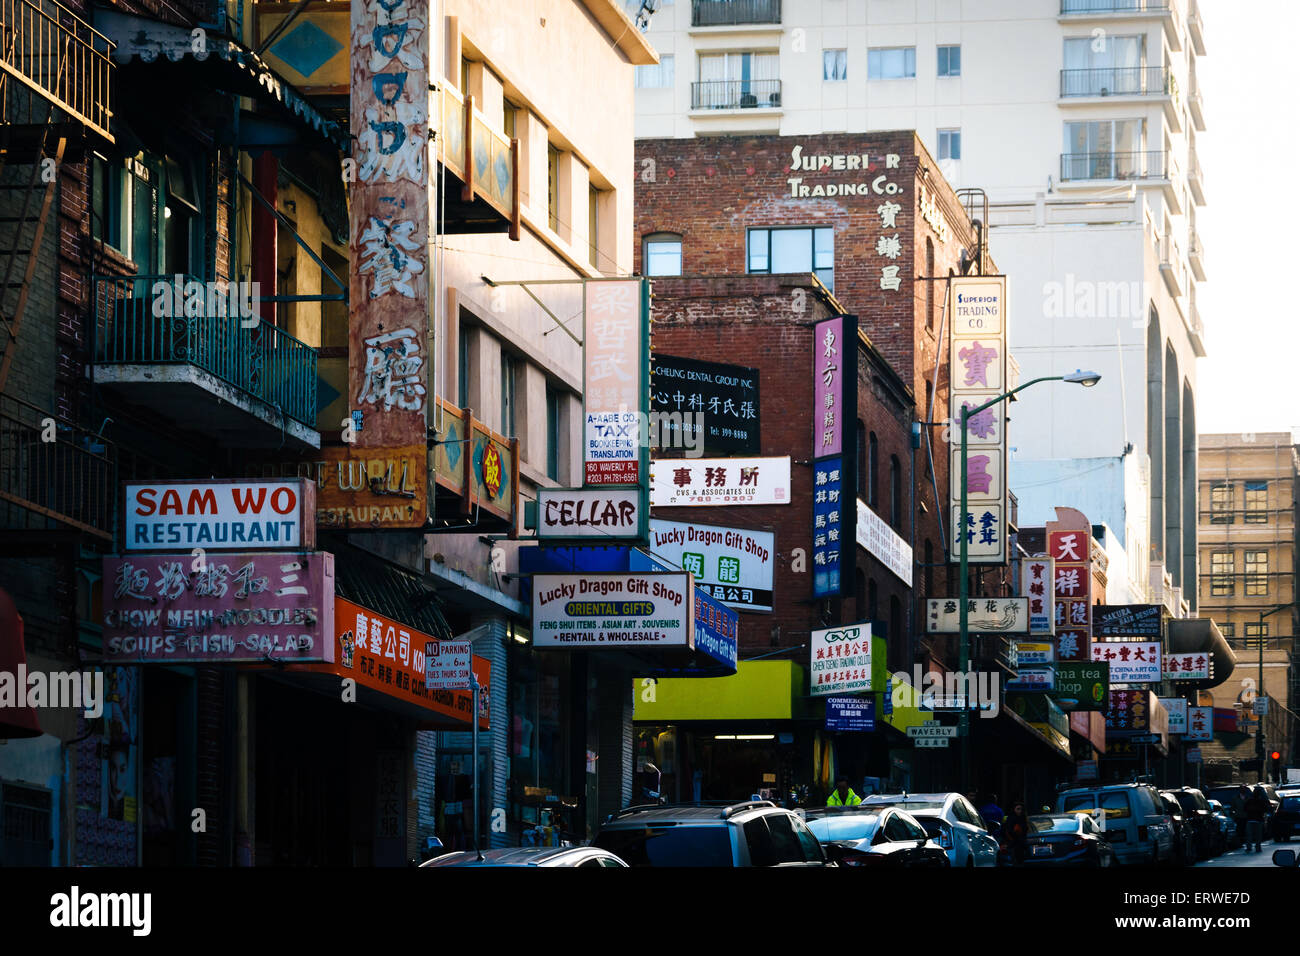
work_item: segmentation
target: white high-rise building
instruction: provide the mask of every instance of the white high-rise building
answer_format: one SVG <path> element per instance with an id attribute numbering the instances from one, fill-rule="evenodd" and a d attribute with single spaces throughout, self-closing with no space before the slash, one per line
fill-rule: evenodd
<path id="1" fill-rule="evenodd" d="M 1011 407 L 1011 481 L 1022 526 L 1044 525 L 1058 504 L 1069 504 L 1119 533 L 1125 570 L 1111 563 L 1111 577 L 1125 576 L 1131 601 L 1148 600 L 1152 581 L 1167 596 L 1166 574 L 1189 607 L 1196 604 L 1196 359 L 1205 355 L 1195 288 L 1206 276 L 1195 214 L 1205 199 L 1195 140 L 1206 129 L 1195 63 L 1205 50 L 1198 0 L 645 0 L 628 0 L 628 12 L 651 6 L 646 36 L 661 55 L 660 64 L 637 68 L 637 138 L 688 137 L 764 133 L 792 135 L 915 128 L 953 186 L 983 189 L 987 195 L 989 250 L 1010 281 L 1011 343 L 1023 380 L 1085 368 L 1104 375 L 1095 390 L 1039 385 Z"/>

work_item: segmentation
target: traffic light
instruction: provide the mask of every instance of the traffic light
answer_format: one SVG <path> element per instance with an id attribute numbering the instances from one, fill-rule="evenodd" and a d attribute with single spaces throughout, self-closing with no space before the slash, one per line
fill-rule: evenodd
<path id="1" fill-rule="evenodd" d="M 1270 754 L 1272 774 L 1274 780 L 1281 780 L 1281 752 L 1278 750 L 1273 750 Z"/>

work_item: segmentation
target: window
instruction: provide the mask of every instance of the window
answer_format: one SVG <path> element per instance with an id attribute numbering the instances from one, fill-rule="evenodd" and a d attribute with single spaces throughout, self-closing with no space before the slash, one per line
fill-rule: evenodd
<path id="1" fill-rule="evenodd" d="M 776 853 L 773 843 L 772 836 L 766 821 L 763 817 L 758 817 L 745 823 L 743 827 L 749 851 L 751 865 L 755 867 L 763 867 L 774 866 L 777 862 Z"/>
<path id="2" fill-rule="evenodd" d="M 518 138 L 518 128 L 522 112 L 520 107 L 503 98 L 503 119 L 502 128 L 508 139 Z"/>
<path id="3" fill-rule="evenodd" d="M 692 109 L 720 109 L 753 108 L 760 106 L 780 106 L 779 54 L 775 52 L 730 52 L 700 55 L 698 60 L 699 80 L 693 91 Z"/>
<path id="4" fill-rule="evenodd" d="M 937 47 L 937 59 L 938 63 L 937 76 L 942 77 L 957 77 L 961 75 L 961 45 L 942 45 Z"/>
<path id="5" fill-rule="evenodd" d="M 857 460 L 856 493 L 859 498 L 865 499 L 866 495 L 867 472 L 867 430 L 863 421 L 858 419 L 856 425 L 856 452 Z"/>
<path id="6" fill-rule="evenodd" d="M 875 80 L 884 79 L 915 78 L 915 47 L 910 47 L 870 49 L 868 53 L 868 79 Z"/>
<path id="7" fill-rule="evenodd" d="M 1245 495 L 1243 523 L 1265 523 L 1267 519 L 1267 482 L 1249 482 L 1245 482 Z"/>
<path id="8" fill-rule="evenodd" d="M 599 235 L 598 231 L 599 221 L 599 207 L 600 191 L 593 185 L 589 185 L 588 233 L 589 237 L 589 261 L 593 269 L 597 269 Z"/>
<path id="9" fill-rule="evenodd" d="M 776 864 L 800 864 L 805 862 L 804 848 L 791 824 L 791 817 L 781 814 L 771 814 L 765 817 L 771 837 Z"/>
<path id="10" fill-rule="evenodd" d="M 1148 92 L 1144 87 L 1145 72 L 1142 68 L 1144 57 L 1144 38 L 1140 36 L 1108 36 L 1100 44 L 1092 37 L 1069 38 L 1064 41 L 1064 70 L 1062 76 L 1061 96 L 1099 96 Z"/>
<path id="11" fill-rule="evenodd" d="M 1235 637 L 1235 625 L 1232 623 L 1222 623 L 1218 625 L 1221 632 L 1224 637 L 1230 639 Z"/>
<path id="12" fill-rule="evenodd" d="M 961 160 L 961 130 L 956 128 L 938 129 L 938 157 L 939 161 L 948 160 Z"/>
<path id="13" fill-rule="evenodd" d="M 901 466 L 897 456 L 891 456 L 890 473 L 890 522 L 895 530 L 901 530 L 902 506 L 902 495 Z"/>
<path id="14" fill-rule="evenodd" d="M 670 54 L 661 55 L 659 64 L 638 65 L 635 69 L 635 87 L 639 89 L 652 89 L 672 88 L 674 84 L 675 73 L 674 56 Z"/>
<path id="15" fill-rule="evenodd" d="M 860 568 L 856 571 L 855 578 L 855 609 L 857 618 L 859 621 L 867 619 L 867 589 L 865 572 Z"/>
<path id="16" fill-rule="evenodd" d="M 1244 627 L 1245 638 L 1263 639 L 1269 637 L 1269 623 L 1246 623 Z"/>
<path id="17" fill-rule="evenodd" d="M 1068 122 L 1064 124 L 1065 138 L 1063 151 L 1066 155 L 1061 173 L 1063 179 L 1128 179 L 1161 174 L 1162 168 L 1146 168 L 1142 145 L 1144 138 L 1144 121 L 1139 119 L 1122 119 L 1085 122 Z"/>
<path id="18" fill-rule="evenodd" d="M 867 501 L 868 505 L 875 507 L 878 503 L 878 442 L 875 433 L 871 432 L 868 441 L 868 453 L 867 470 L 868 474 Z"/>
<path id="19" fill-rule="evenodd" d="M 868 610 L 867 619 L 873 621 L 878 620 L 878 587 L 874 578 L 870 578 L 868 584 Z"/>
<path id="20" fill-rule="evenodd" d="M 847 79 L 847 51 L 843 49 L 828 49 L 823 51 L 823 81 L 842 81 Z"/>
<path id="21" fill-rule="evenodd" d="M 560 151 L 552 144 L 548 144 L 548 215 L 549 225 L 552 230 L 558 232 L 559 220 L 559 169 Z"/>
<path id="22" fill-rule="evenodd" d="M 515 413 L 516 365 L 514 356 L 503 350 L 501 354 L 501 426 L 502 434 L 506 437 L 515 437 Z"/>
<path id="23" fill-rule="evenodd" d="M 1268 552 L 1264 550 L 1246 550 L 1244 554 L 1245 562 L 1245 576 L 1244 580 L 1246 596 L 1262 596 L 1268 594 Z"/>
<path id="24" fill-rule="evenodd" d="M 463 321 L 459 324 L 458 337 L 458 378 L 457 382 L 458 394 L 458 406 L 463 409 L 469 406 L 469 350 L 468 331 Z"/>
<path id="25" fill-rule="evenodd" d="M 643 274 L 647 276 L 680 276 L 682 272 L 682 241 L 680 236 L 667 233 L 657 233 L 647 237 L 644 242 L 643 261 Z"/>
<path id="26" fill-rule="evenodd" d="M 560 394 L 549 385 L 546 390 L 547 408 L 547 477 L 555 481 L 559 481 L 560 436 Z"/>
<path id="27" fill-rule="evenodd" d="M 1211 553 L 1211 590 L 1212 596 L 1230 596 L 1234 594 L 1234 555 L 1232 551 L 1216 551 Z"/>
<path id="28" fill-rule="evenodd" d="M 828 288 L 833 290 L 834 241 L 833 229 L 829 227 L 803 228 L 751 229 L 748 233 L 748 272 L 753 273 L 814 273 Z"/>
<path id="29" fill-rule="evenodd" d="M 1213 485 L 1211 489 L 1211 512 L 1210 523 L 1215 524 L 1233 524 L 1233 485 L 1226 483 Z"/>

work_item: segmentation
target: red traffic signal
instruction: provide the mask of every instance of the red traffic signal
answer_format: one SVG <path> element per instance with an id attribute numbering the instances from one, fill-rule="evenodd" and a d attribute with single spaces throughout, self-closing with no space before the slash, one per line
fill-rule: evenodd
<path id="1" fill-rule="evenodd" d="M 1280 751 L 1275 750 L 1270 754 L 1271 759 L 1275 761 L 1280 761 L 1281 757 Z"/>

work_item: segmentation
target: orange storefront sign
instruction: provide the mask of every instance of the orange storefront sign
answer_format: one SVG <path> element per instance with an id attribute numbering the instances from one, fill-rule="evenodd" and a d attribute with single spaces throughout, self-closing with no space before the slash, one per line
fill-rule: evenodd
<path id="1" fill-rule="evenodd" d="M 448 718 L 468 725 L 472 708 L 472 692 L 428 690 L 425 686 L 424 654 L 426 643 L 436 639 L 424 633 L 345 599 L 335 598 L 334 619 L 335 663 L 302 665 L 293 668 L 354 679 L 360 685 L 429 711 L 431 718 L 443 722 Z M 490 687 L 491 667 L 487 659 L 474 655 L 474 668 L 482 687 Z M 480 693 L 480 728 L 489 729 L 489 693 Z"/>

